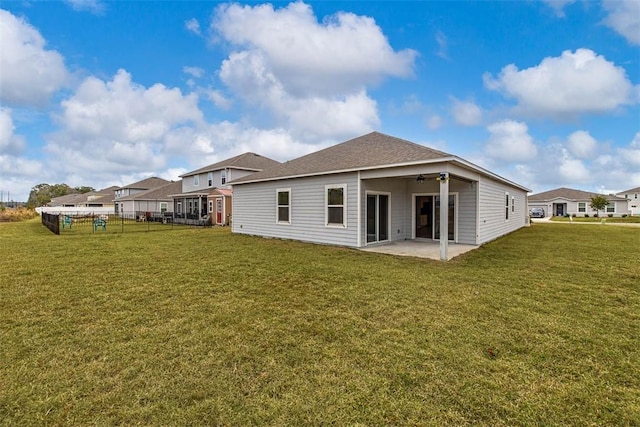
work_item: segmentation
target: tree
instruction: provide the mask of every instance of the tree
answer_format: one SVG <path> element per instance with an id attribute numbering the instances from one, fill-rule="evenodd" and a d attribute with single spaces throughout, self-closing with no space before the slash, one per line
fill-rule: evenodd
<path id="1" fill-rule="evenodd" d="M 601 195 L 599 195 L 591 197 L 591 201 L 590 205 L 593 210 L 598 211 L 604 210 L 609 203 L 609 202 L 605 197 Z"/>
<path id="2" fill-rule="evenodd" d="M 58 197 L 77 192 L 66 184 L 58 184 L 50 185 L 45 183 L 41 183 L 32 188 L 27 204 L 28 207 L 33 208 L 40 206 L 43 206 L 50 202 L 52 198 Z"/>
<path id="3" fill-rule="evenodd" d="M 78 193 L 83 194 L 89 192 L 96 191 L 95 188 L 87 186 L 77 186 L 79 187 L 74 187 L 73 190 Z"/>

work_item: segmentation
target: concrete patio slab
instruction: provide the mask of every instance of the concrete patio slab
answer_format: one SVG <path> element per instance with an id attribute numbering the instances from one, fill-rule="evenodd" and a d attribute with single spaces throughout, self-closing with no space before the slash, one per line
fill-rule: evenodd
<path id="1" fill-rule="evenodd" d="M 439 242 L 407 240 L 403 240 L 369 246 L 360 249 L 363 251 L 402 256 L 408 256 L 440 260 L 440 249 Z M 451 243 L 448 244 L 448 260 L 449 260 L 461 254 L 478 248 L 480 246 Z"/>

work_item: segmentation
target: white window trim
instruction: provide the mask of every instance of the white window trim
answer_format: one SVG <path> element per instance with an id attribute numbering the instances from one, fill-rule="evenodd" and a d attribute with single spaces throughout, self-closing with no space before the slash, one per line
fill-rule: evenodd
<path id="1" fill-rule="evenodd" d="M 388 223 L 387 226 L 387 240 L 379 240 L 370 243 L 366 241 L 366 237 L 367 231 L 366 226 L 364 230 L 365 236 L 365 245 L 380 243 L 381 242 L 389 242 L 391 239 L 391 229 L 392 221 L 391 216 L 392 212 L 391 205 L 392 207 L 391 198 L 392 193 L 390 192 L 377 191 L 371 190 L 372 191 L 367 190 L 365 193 L 365 201 L 368 196 L 373 195 L 383 195 L 388 197 L 387 216 Z M 368 213 L 366 209 L 367 204 L 365 202 L 365 218 L 367 218 Z"/>
<path id="2" fill-rule="evenodd" d="M 511 196 L 511 213 L 515 213 L 515 196 Z"/>
<path id="3" fill-rule="evenodd" d="M 587 213 L 587 202 L 577 202 L 577 212 L 580 213 Z M 584 210 L 581 211 L 581 204 L 584 205 Z"/>
<path id="4" fill-rule="evenodd" d="M 325 192 L 325 201 L 324 205 L 325 215 L 325 227 L 330 228 L 347 228 L 347 183 L 343 184 L 333 184 L 325 185 L 324 194 Z M 329 214 L 328 193 L 329 189 L 342 189 L 343 193 L 343 202 L 342 206 L 343 210 L 343 224 L 329 223 Z"/>
<path id="5" fill-rule="evenodd" d="M 292 212 L 291 206 L 292 208 L 291 188 L 276 188 L 276 209 L 275 216 L 277 225 L 278 224 L 286 225 L 290 225 L 292 220 L 291 216 Z M 288 221 L 283 221 L 279 220 L 279 208 L 286 205 L 279 205 L 278 195 L 282 192 L 287 192 L 289 195 L 288 199 L 289 203 L 287 206 L 289 211 Z"/>
<path id="6" fill-rule="evenodd" d="M 207 177 L 207 179 L 208 187 L 212 187 L 214 182 L 214 176 L 213 172 L 208 172 Z"/>
<path id="7" fill-rule="evenodd" d="M 222 169 L 221 172 L 221 185 L 226 185 L 226 183 L 228 179 L 227 175 L 227 171 L 226 169 Z"/>
<path id="8" fill-rule="evenodd" d="M 213 213 L 213 207 L 214 205 L 213 200 L 209 200 L 208 203 L 208 211 L 209 213 Z"/>
<path id="9" fill-rule="evenodd" d="M 605 206 L 604 212 L 607 214 L 612 213 L 616 213 L 616 202 L 609 202 L 609 204 Z M 609 211 L 610 206 L 611 207 L 613 207 L 613 210 L 611 211 Z"/>
<path id="10" fill-rule="evenodd" d="M 199 175 L 194 175 L 193 178 L 193 186 L 199 186 Z"/>

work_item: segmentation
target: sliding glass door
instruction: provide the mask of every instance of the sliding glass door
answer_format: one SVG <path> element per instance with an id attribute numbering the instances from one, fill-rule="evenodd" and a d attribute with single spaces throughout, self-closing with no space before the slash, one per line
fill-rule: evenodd
<path id="1" fill-rule="evenodd" d="M 389 196 L 385 194 L 367 194 L 366 210 L 367 226 L 366 225 L 367 235 L 367 243 L 385 241 L 389 239 Z"/>

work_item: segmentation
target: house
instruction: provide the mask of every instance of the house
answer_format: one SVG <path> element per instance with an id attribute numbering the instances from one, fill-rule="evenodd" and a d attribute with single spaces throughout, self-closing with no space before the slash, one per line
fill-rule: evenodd
<path id="1" fill-rule="evenodd" d="M 114 204 L 115 192 L 119 187 L 113 186 L 104 189 L 85 193 L 75 193 L 57 197 L 51 199 L 47 206 L 36 208 L 39 213 L 45 212 L 48 213 L 64 213 L 73 215 L 82 214 L 107 214 L 114 211 Z"/>
<path id="2" fill-rule="evenodd" d="M 115 213 L 121 216 L 127 215 L 131 216 L 135 215 L 134 204 L 126 204 L 121 202 L 121 199 L 168 184 L 171 182 L 158 177 L 150 177 L 143 180 L 118 188 L 115 192 L 114 207 Z M 126 205 L 128 209 L 124 209 Z"/>
<path id="3" fill-rule="evenodd" d="M 126 212 L 138 219 L 142 219 L 149 220 L 149 219 L 166 220 L 173 212 L 173 200 L 171 195 L 181 191 L 182 185 L 181 181 L 172 181 L 148 190 L 133 193 L 131 195 L 118 198 L 118 202 L 123 216 L 125 211 Z"/>
<path id="4" fill-rule="evenodd" d="M 563 216 L 567 215 L 576 216 L 581 216 L 592 215 L 596 213 L 590 206 L 591 198 L 595 196 L 602 196 L 609 202 L 604 211 L 598 212 L 599 215 L 608 215 L 619 216 L 629 213 L 628 208 L 628 203 L 626 199 L 612 195 L 606 195 L 578 190 L 567 188 L 559 188 L 531 195 L 528 198 L 529 208 L 539 207 L 545 209 L 545 216 Z"/>
<path id="5" fill-rule="evenodd" d="M 528 225 L 527 189 L 456 156 L 381 133 L 374 132 L 232 181 L 233 213 L 232 232 L 337 245 L 357 248 L 391 241 L 410 239 L 440 242 L 440 258 L 446 260 L 448 242 L 478 245 Z"/>
<path id="6" fill-rule="evenodd" d="M 640 215 L 640 187 L 636 187 L 619 193 L 616 196 L 625 198 L 628 202 L 628 206 L 630 215 Z"/>
<path id="7" fill-rule="evenodd" d="M 231 189 L 228 183 L 232 180 L 241 178 L 274 166 L 279 164 L 279 162 L 251 152 L 247 152 L 237 156 L 209 165 L 182 175 L 182 187 L 180 192 L 172 195 L 174 212 L 178 221 L 200 221 L 204 217 L 210 217 L 213 225 L 228 225 L 232 214 Z"/>

